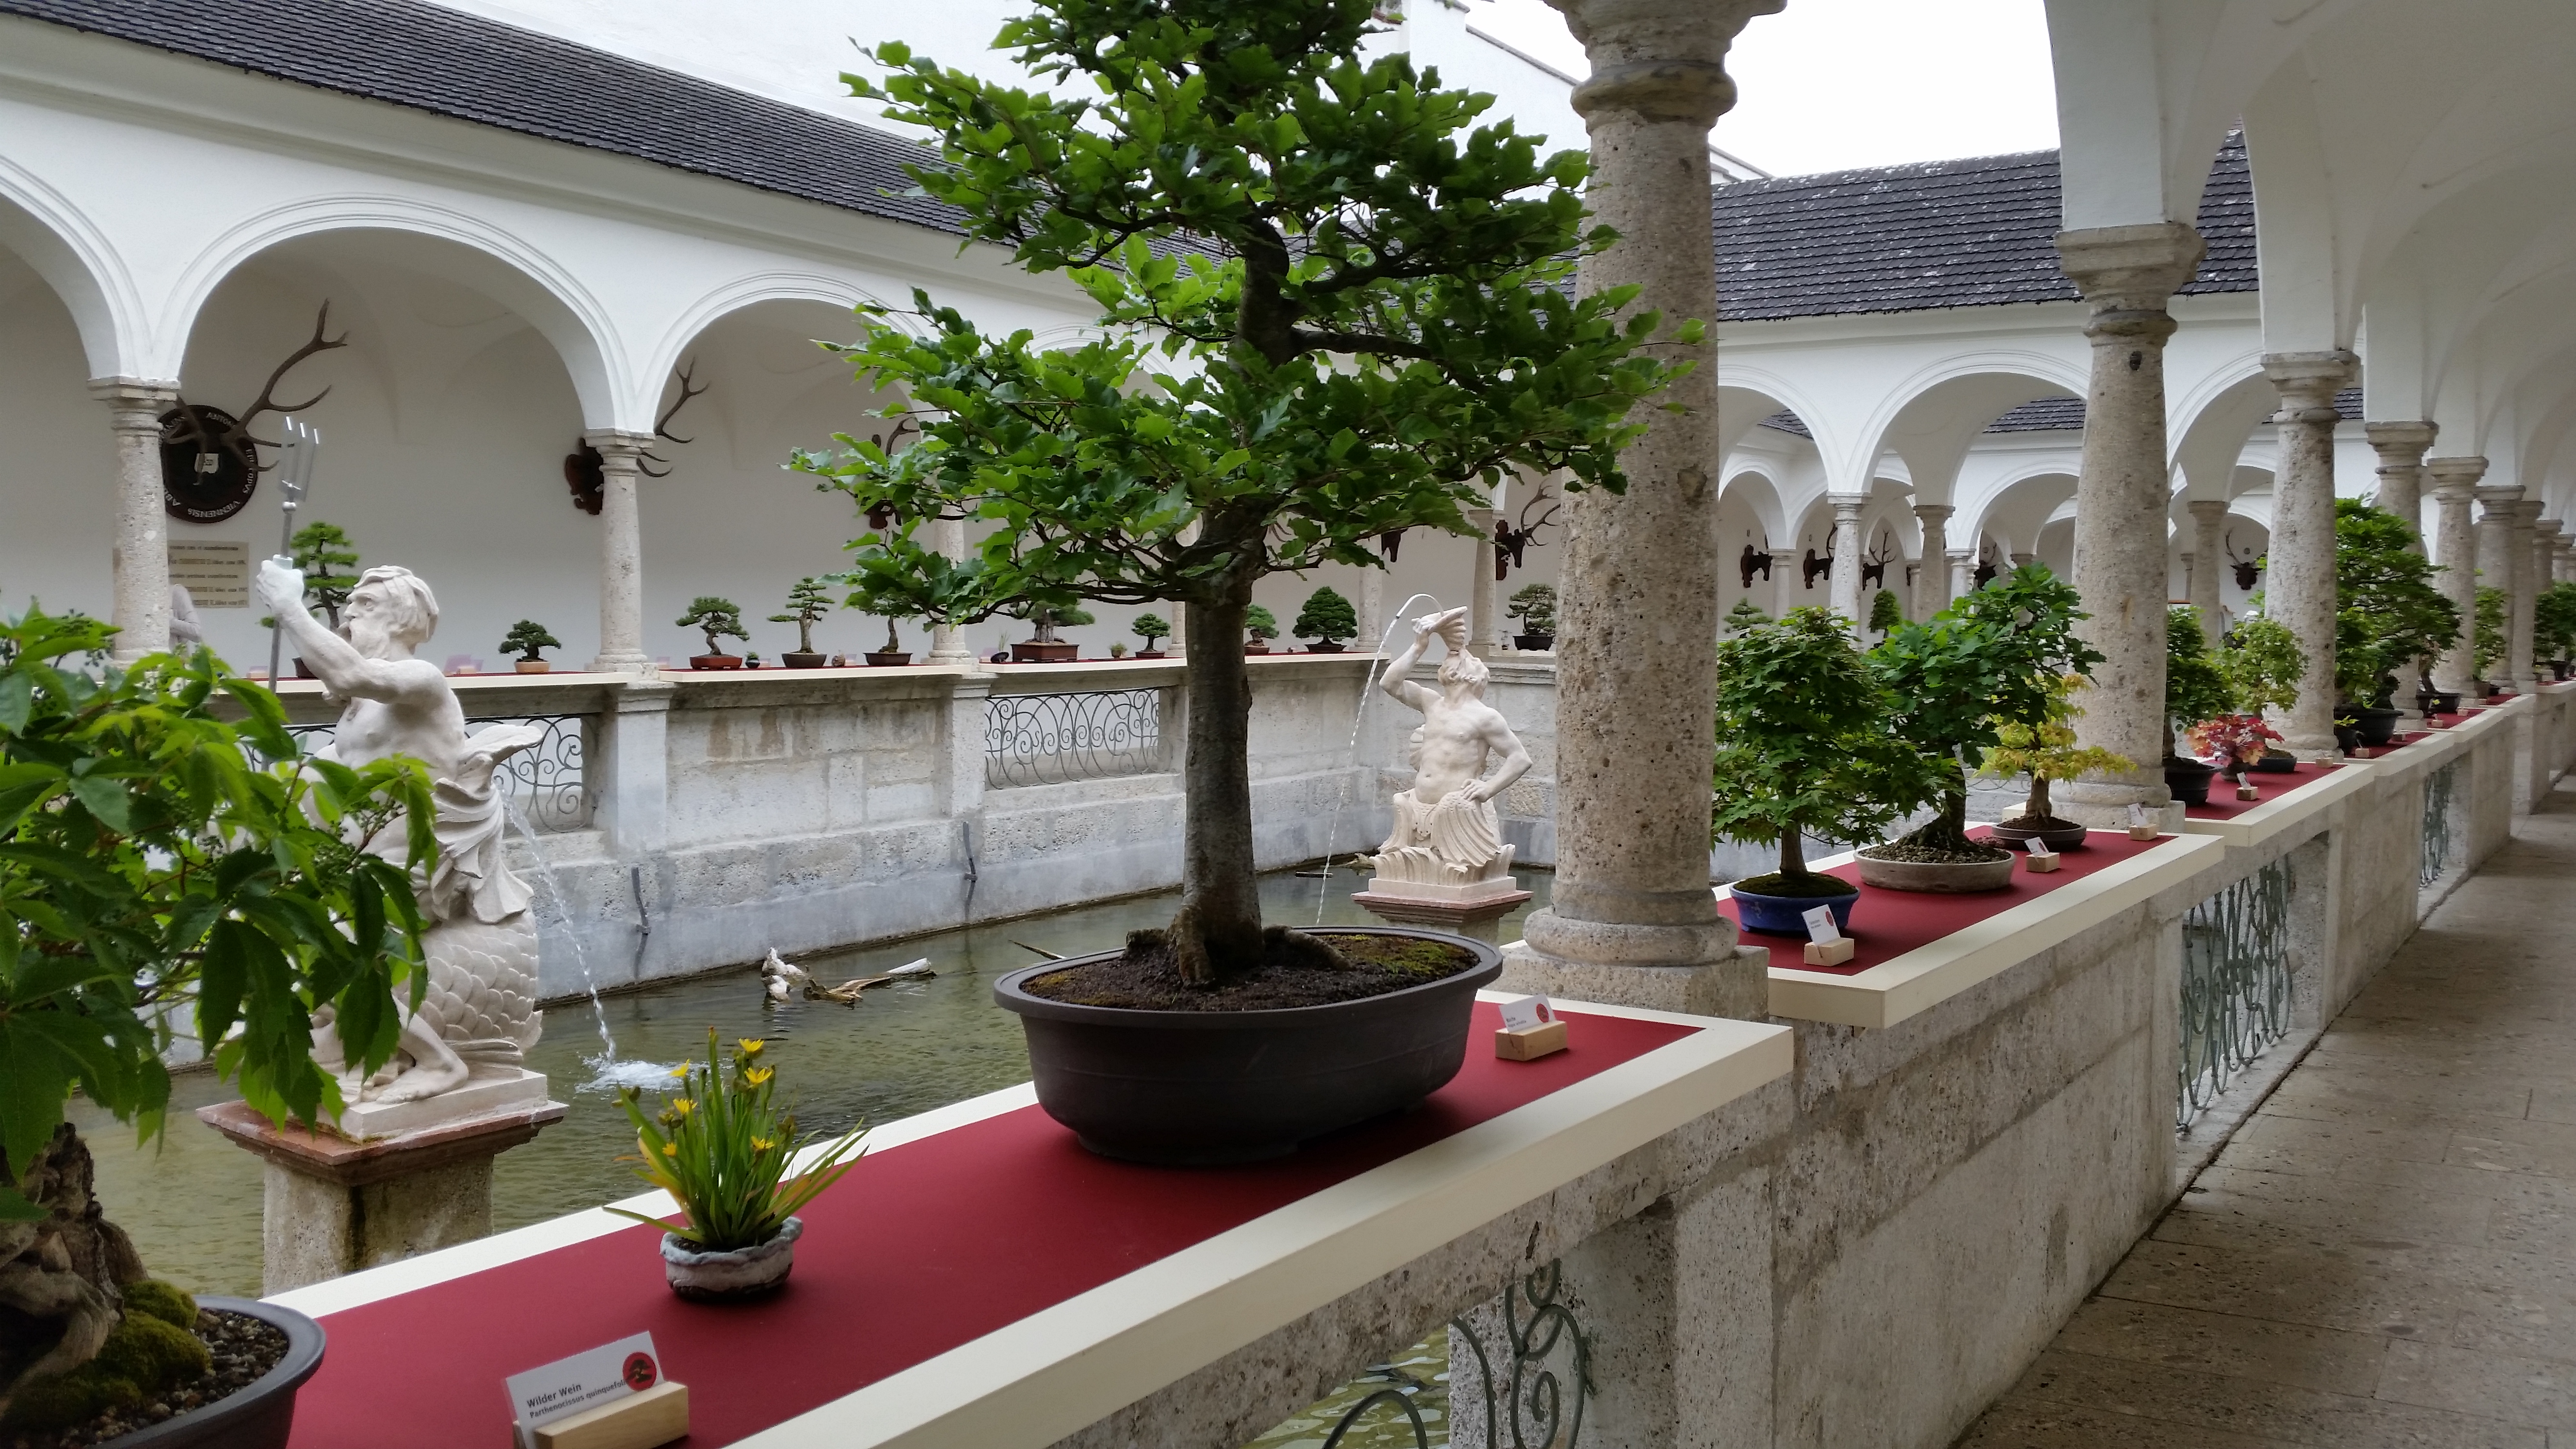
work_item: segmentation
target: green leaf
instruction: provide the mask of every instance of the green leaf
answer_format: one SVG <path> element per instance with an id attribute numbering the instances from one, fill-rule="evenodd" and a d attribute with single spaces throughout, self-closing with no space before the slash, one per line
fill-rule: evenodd
<path id="1" fill-rule="evenodd" d="M 26 1025 L 36 1013 L 0 1015 L 0 1156 L 4 1154 L 12 1172 L 24 1172 L 24 1164 L 31 1164 L 62 1119 L 74 1075 L 74 1065 L 62 1056 L 48 1035 Z"/>

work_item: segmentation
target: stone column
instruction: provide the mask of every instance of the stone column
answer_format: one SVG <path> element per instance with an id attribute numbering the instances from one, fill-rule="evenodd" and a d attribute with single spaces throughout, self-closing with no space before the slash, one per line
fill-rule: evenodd
<path id="1" fill-rule="evenodd" d="M 1709 755 L 1714 726 L 1714 651 L 1723 560 L 1716 524 L 1716 376 L 1711 341 L 1661 352 L 1698 365 L 1654 403 L 1653 426 L 1623 454 L 1624 496 L 1589 489 L 1570 500 L 1560 591 L 1557 872 L 1552 907 L 1530 917 L 1506 979 L 1571 997 L 1757 1018 L 1768 1014 L 1767 952 L 1737 952 L 1734 927 L 1716 911 L 1709 878 Z M 1593 67 L 1569 98 L 1587 125 L 1593 171 L 1586 202 L 1621 241 L 1583 264 L 1580 285 L 1588 291 L 1635 283 L 1641 307 L 1660 310 L 1667 327 L 1717 316 L 1707 132 L 1735 95 L 1722 63 L 1732 38 L 1752 16 L 1779 10 L 1784 0 L 1555 0 Z"/>
<path id="2" fill-rule="evenodd" d="M 2284 404 L 2271 418 L 2279 433 L 2265 614 L 2295 633 L 2307 659 L 2298 699 L 2281 720 L 2284 749 L 2311 760 L 2341 757 L 2334 734 L 2336 602 L 2333 453 L 2337 414 L 2333 399 L 2358 368 L 2357 356 L 2339 351 L 2267 354 L 2263 363 Z"/>
<path id="3" fill-rule="evenodd" d="M 639 499 L 639 457 L 653 442 L 649 435 L 604 429 L 584 435 L 602 457 L 603 496 L 600 517 L 603 530 L 600 582 L 600 651 L 590 668 L 596 672 L 641 673 L 651 661 L 642 649 L 644 636 Z"/>
<path id="4" fill-rule="evenodd" d="M 1366 568 L 1362 572 L 1356 609 L 1359 638 L 1355 648 L 1364 653 L 1378 651 L 1384 643 L 1386 595 L 1386 570 L 1378 568 Z"/>
<path id="5" fill-rule="evenodd" d="M 2205 247 L 2191 226 L 2171 222 L 2065 232 L 2057 237 L 2062 268 L 2090 304 L 2091 372 L 2076 501 L 2075 582 L 2090 617 L 2079 628 L 2104 656 L 2077 728 L 2082 743 L 2115 751 L 2133 761 L 2133 770 L 2112 778 L 2075 781 L 2061 789 L 2058 813 L 2090 823 L 2119 823 L 2133 803 L 2161 812 L 2171 801 L 2158 764 L 2171 744 L 2163 713 L 2169 464 L 2162 352 L 2176 325 L 2166 309 L 2172 292 L 2192 276 Z"/>
<path id="6" fill-rule="evenodd" d="M 1772 553 L 1773 568 L 1765 583 L 1772 595 L 1766 610 L 1776 619 L 1784 617 L 1788 611 L 1801 603 L 1802 584 L 1800 556 L 1796 552 L 1781 551 Z"/>
<path id="7" fill-rule="evenodd" d="M 1921 563 L 1914 589 L 1914 618 L 1927 621 L 1950 602 L 1946 520 L 1956 511 L 1949 505 L 1917 503 L 1914 508 L 1922 529 Z"/>
<path id="8" fill-rule="evenodd" d="M 2219 647 L 2223 634 L 2223 586 L 2228 565 L 2224 529 L 2230 506 L 2226 500 L 2195 499 L 2185 504 L 2194 521 L 2194 544 L 2187 596 L 2201 619 L 2205 635 L 2212 649 Z"/>
<path id="9" fill-rule="evenodd" d="M 934 622 L 930 629 L 930 646 L 925 663 L 941 666 L 973 666 L 977 661 L 974 651 L 967 642 L 964 626 L 951 622 Z M 943 557 L 962 563 L 967 556 L 966 523 L 961 519 L 932 519 L 926 527 L 930 547 Z"/>
<path id="10" fill-rule="evenodd" d="M 1865 494 L 1833 493 L 1827 495 L 1835 519 L 1831 538 L 1832 564 L 1829 576 L 1830 608 L 1856 628 L 1866 622 L 1869 607 L 1861 595 L 1862 555 L 1867 546 L 1860 515 L 1868 500 Z"/>
<path id="11" fill-rule="evenodd" d="M 116 524 L 111 554 L 113 621 L 119 630 L 112 648 L 112 658 L 121 664 L 170 647 L 171 604 L 167 552 L 167 517 L 160 448 L 162 414 L 177 404 L 177 384 L 122 377 L 92 379 L 90 392 L 107 406 L 116 462 Z"/>
<path id="12" fill-rule="evenodd" d="M 2511 528 L 2508 562 L 2511 577 L 2508 619 L 2508 660 L 2514 691 L 2522 696 L 2536 692 L 2538 679 L 2534 660 L 2536 624 L 2535 609 L 2538 588 L 2537 571 L 2534 565 L 2537 517 L 2545 505 L 2541 500 L 2526 498 L 2516 502 Z"/>
<path id="13" fill-rule="evenodd" d="M 2485 471 L 2486 459 L 2473 457 L 2434 458 L 2426 465 L 2438 511 L 2435 542 L 2436 585 L 2458 612 L 2461 630 L 2454 645 L 2437 660 L 2434 678 L 2438 690 L 2466 693 L 2472 684 L 2476 573 L 2476 536 L 2471 513 L 2476 484 Z"/>
<path id="14" fill-rule="evenodd" d="M 2425 455 L 2438 433 L 2437 425 L 2428 421 L 2366 422 L 2365 435 L 2378 454 L 2376 506 L 2401 518 L 2416 539 L 2415 552 L 2425 552 L 2421 532 L 2422 500 L 2426 476 Z"/>
<path id="15" fill-rule="evenodd" d="M 2552 579 L 2558 582 L 2576 581 L 2576 539 L 2561 537 L 2556 541 Z"/>
<path id="16" fill-rule="evenodd" d="M 2505 590 L 2509 602 L 2513 585 L 2513 535 L 2522 489 L 2515 484 L 2482 484 L 2475 490 L 2480 509 L 2476 547 L 2477 586 Z M 2506 630 L 2507 642 L 2503 652 L 2488 667 L 2485 683 L 2496 688 L 2510 687 L 2513 671 L 2510 639 L 2512 610 L 2508 601 Z M 2474 607 L 2465 623 L 2474 630 Z"/>
<path id="17" fill-rule="evenodd" d="M 1949 571 L 1949 597 L 1953 600 L 1964 597 L 1975 590 L 1975 570 L 1977 566 L 1977 555 L 1973 549 L 1952 549 L 1947 551 L 1947 563 Z"/>
<path id="18" fill-rule="evenodd" d="M 1469 650 L 1478 656 L 1490 658 L 1500 650 L 1499 590 L 1494 567 L 1496 552 L 1494 541 L 1495 511 L 1489 508 L 1471 508 L 1463 511 L 1475 534 L 1466 591 L 1469 610 Z"/>

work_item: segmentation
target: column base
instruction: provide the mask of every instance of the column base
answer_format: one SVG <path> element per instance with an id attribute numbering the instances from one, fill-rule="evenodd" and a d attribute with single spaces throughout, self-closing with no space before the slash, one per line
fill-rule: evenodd
<path id="1" fill-rule="evenodd" d="M 928 654 L 925 661 L 928 665 L 946 667 L 973 667 L 983 662 L 972 651 L 964 649 L 949 650 L 935 650 Z"/>
<path id="2" fill-rule="evenodd" d="M 364 1143 L 296 1126 L 276 1127 L 244 1101 L 232 1101 L 197 1109 L 201 1120 L 264 1160 L 263 1294 L 273 1294 L 485 1236 L 491 1232 L 491 1167 L 497 1154 L 528 1141 L 567 1111 L 559 1102 L 471 1118 Z"/>
<path id="3" fill-rule="evenodd" d="M 595 658 L 588 667 L 589 672 L 639 675 L 654 671 L 656 661 L 639 653 L 626 654 L 603 654 Z"/>
<path id="4" fill-rule="evenodd" d="M 2172 799 L 2169 789 L 2160 781 L 2151 785 L 2107 782 L 2077 782 L 2052 785 L 2052 814 L 2093 828 L 2120 829 L 2128 827 L 2130 805 L 2144 805 L 2151 822 L 2168 831 L 2179 831 L 2185 823 L 2185 807 Z"/>
<path id="5" fill-rule="evenodd" d="M 1507 948 L 1499 989 L 1544 992 L 1557 997 L 1701 1015 L 1768 1020 L 1768 948 L 1739 946 L 1733 922 L 1722 918 L 1705 926 L 1652 926 L 1576 921 L 1542 909 L 1526 920 L 1526 940 Z"/>

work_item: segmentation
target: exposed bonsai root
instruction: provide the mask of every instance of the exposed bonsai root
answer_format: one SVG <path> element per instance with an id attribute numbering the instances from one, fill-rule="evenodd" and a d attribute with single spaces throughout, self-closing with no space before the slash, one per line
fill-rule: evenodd
<path id="1" fill-rule="evenodd" d="M 1349 970 L 1352 963 L 1325 941 L 1284 926 L 1268 926 L 1250 938 L 1250 949 L 1237 953 L 1214 950 L 1195 913 L 1185 905 L 1168 928 L 1132 930 L 1128 935 L 1125 955 L 1137 961 L 1168 952 L 1173 969 L 1187 985 L 1210 989 L 1226 981 L 1263 968 Z"/>
<path id="2" fill-rule="evenodd" d="M 19 1186 L 48 1215 L 40 1220 L 0 1223 L 0 1406 L 30 1379 L 62 1373 L 94 1358 L 117 1327 L 124 1307 L 121 1289 L 146 1278 L 138 1255 L 126 1233 L 106 1220 L 93 1194 L 93 1163 L 84 1143 L 68 1123 L 60 1125 Z"/>
<path id="3" fill-rule="evenodd" d="M 1274 925 L 1264 930 L 1264 964 L 1276 967 L 1310 967 L 1316 969 L 1349 970 L 1352 963 L 1326 942 L 1292 928 Z"/>

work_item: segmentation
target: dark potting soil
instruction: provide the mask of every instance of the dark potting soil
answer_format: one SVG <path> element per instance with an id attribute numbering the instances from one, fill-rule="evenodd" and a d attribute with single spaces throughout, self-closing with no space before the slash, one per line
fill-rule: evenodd
<path id="1" fill-rule="evenodd" d="M 1977 847 L 1967 852 L 1896 842 L 1864 849 L 1858 853 L 1864 856 L 1891 862 L 1939 864 L 1981 864 L 2011 858 L 2011 853 L 1996 847 Z"/>
<path id="2" fill-rule="evenodd" d="M 1477 956 L 1462 948 L 1416 937 L 1318 932 L 1308 935 L 1271 927 L 1265 934 L 1265 953 L 1260 967 L 1205 988 L 1183 982 L 1160 932 L 1135 932 L 1124 954 L 1029 978 L 1022 986 L 1034 996 L 1067 1003 L 1134 1009 L 1189 1011 L 1240 1011 L 1300 1007 L 1363 999 L 1442 979 L 1473 967 Z M 1316 951 L 1308 942 L 1322 942 L 1331 952 Z"/>
<path id="3" fill-rule="evenodd" d="M 283 1359 L 290 1344 L 283 1330 L 252 1316 L 201 1308 L 194 1331 L 211 1352 L 210 1371 L 133 1409 L 112 1409 L 83 1424 L 61 1429 L 43 1430 L 0 1428 L 0 1449 L 85 1449 L 158 1424 L 175 1416 L 223 1400 L 255 1383 Z"/>
<path id="4" fill-rule="evenodd" d="M 2017 831 L 2051 831 L 2081 828 L 2078 822 L 2052 816 L 2035 817 L 2026 814 L 2007 817 L 2001 824 Z"/>
<path id="5" fill-rule="evenodd" d="M 1732 888 L 1753 894 L 1788 897 L 1830 898 L 1852 894 L 1858 888 L 1835 877 L 1816 874 L 1790 875 L 1774 873 L 1735 882 Z"/>

